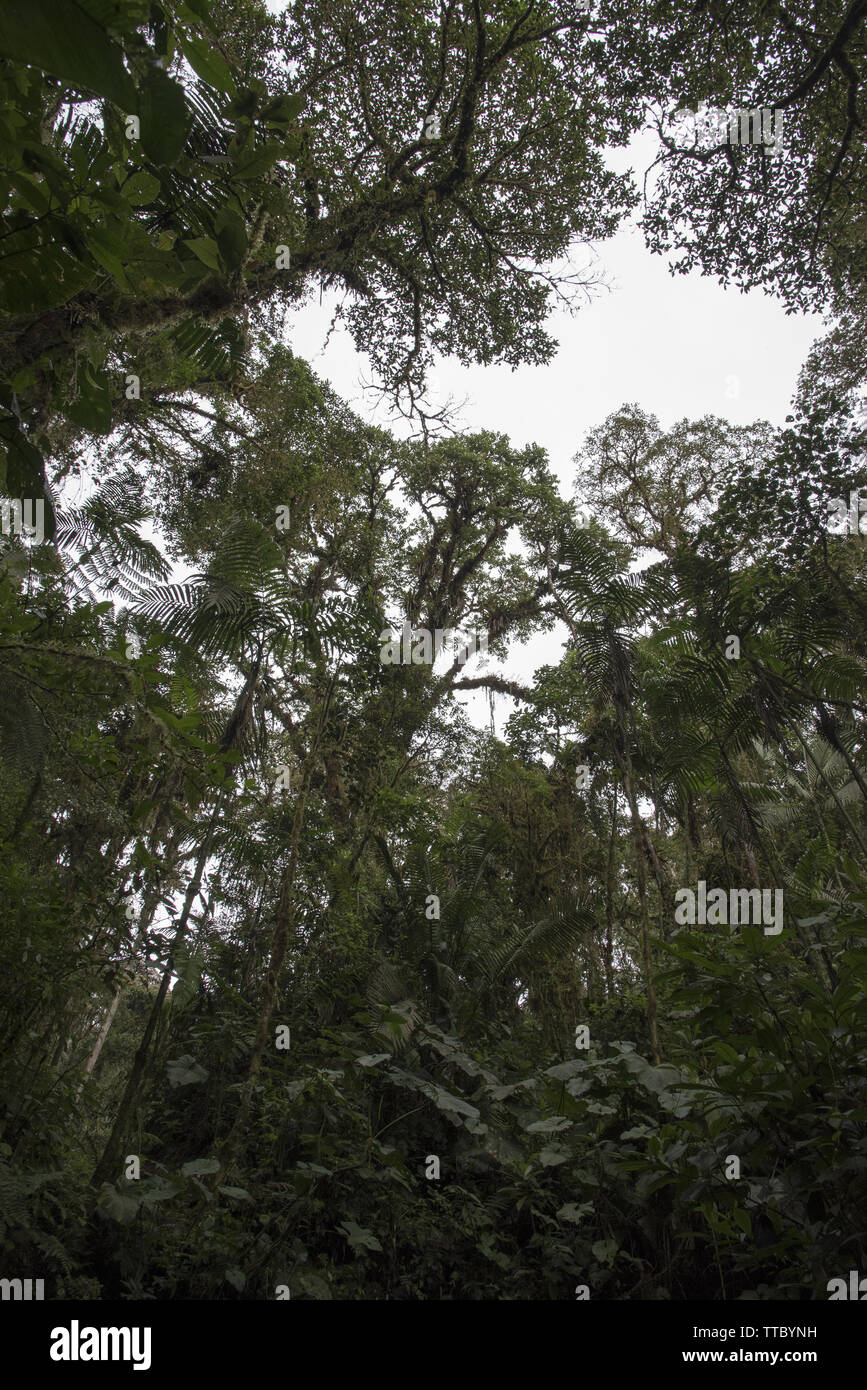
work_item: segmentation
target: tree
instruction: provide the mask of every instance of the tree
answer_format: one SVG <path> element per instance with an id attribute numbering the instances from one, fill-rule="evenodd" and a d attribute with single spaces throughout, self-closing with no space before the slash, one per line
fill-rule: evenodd
<path id="1" fill-rule="evenodd" d="M 617 535 L 642 550 L 655 549 L 671 558 L 712 511 L 726 480 L 736 468 L 743 472 L 766 457 L 771 430 L 761 423 L 745 428 L 732 427 L 710 416 L 699 422 L 681 421 L 665 434 L 654 417 L 647 416 L 637 405 L 626 406 L 589 435 L 577 459 L 576 489 L 585 502 Z"/>
<path id="2" fill-rule="evenodd" d="M 695 267 L 743 289 L 762 286 L 779 295 L 790 309 L 823 311 L 829 300 L 838 311 L 859 293 L 864 279 L 864 214 L 867 190 L 859 90 L 863 82 L 867 9 L 861 0 L 842 6 L 836 3 L 768 5 L 753 0 L 736 8 L 729 4 L 700 6 L 656 5 L 654 44 L 638 53 L 639 81 L 655 108 L 661 144 L 659 176 L 647 201 L 643 224 L 652 251 L 679 253 L 674 268 L 683 274 Z M 675 108 L 697 110 L 702 103 L 729 112 L 780 111 L 784 130 L 780 153 L 772 153 L 764 144 L 732 145 L 726 128 L 704 140 L 680 142 L 671 137 L 670 118 Z M 634 61 L 635 51 L 625 25 L 614 39 L 612 62 Z"/>

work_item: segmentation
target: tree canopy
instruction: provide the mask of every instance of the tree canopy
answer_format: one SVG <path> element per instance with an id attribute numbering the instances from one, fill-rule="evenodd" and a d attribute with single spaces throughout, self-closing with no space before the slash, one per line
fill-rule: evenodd
<path id="1" fill-rule="evenodd" d="M 278 17 L 253 0 L 8 0 L 0 15 L 0 891 L 0 1236 L 5 1268 L 43 1271 L 53 1299 L 821 1300 L 866 1252 L 867 874 L 867 568 L 857 488 L 867 485 L 862 72 L 867 3 L 688 3 L 296 0 Z M 828 310 L 783 426 L 708 416 L 662 425 L 649 402 L 625 402 L 575 443 L 574 493 L 565 497 L 542 446 L 516 446 L 495 420 L 469 432 L 430 402 L 427 377 L 435 361 L 546 365 L 556 353 L 551 310 L 593 294 L 597 248 L 636 211 L 651 250 L 797 309 Z M 389 428 L 363 420 L 293 348 L 293 313 L 328 289 L 394 416 Z M 786 149 L 680 146 L 669 134 L 674 109 L 782 110 Z M 658 160 L 646 178 L 612 172 L 609 154 L 646 128 L 658 131 Z M 548 662 L 523 680 L 503 675 L 501 660 L 537 634 L 548 634 Z M 492 702 L 490 731 L 471 720 L 464 701 L 481 690 Z"/>

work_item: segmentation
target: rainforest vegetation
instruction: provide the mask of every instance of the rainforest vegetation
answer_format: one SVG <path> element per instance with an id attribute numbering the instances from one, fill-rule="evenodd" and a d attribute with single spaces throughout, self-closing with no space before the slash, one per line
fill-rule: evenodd
<path id="1" fill-rule="evenodd" d="M 0 804 L 0 1275 L 44 1277 L 48 1299 L 209 1300 L 814 1300 L 867 1256 L 867 552 L 857 509 L 867 447 L 867 3 L 863 0 L 491 0 L 293 0 L 282 14 L 248 0 L 4 0 L 0 15 Z M 556 355 L 551 309 L 587 299 L 579 257 L 633 218 L 672 265 L 825 317 L 782 427 L 708 417 L 661 425 L 650 401 L 625 403 L 575 444 L 575 493 L 566 497 L 541 446 L 515 447 L 496 421 L 468 434 L 427 390 L 435 362 L 545 366 Z M 293 350 L 293 313 L 327 290 L 394 422 L 369 424 Z M 674 142 L 671 114 L 703 104 L 784 112 L 785 151 Z M 782 927 L 683 919 L 676 905 L 700 886 L 737 894 L 782 890 Z M 487 658 L 383 662 L 384 633 L 410 628 L 487 634 Z M 524 682 L 497 673 L 499 659 L 537 633 L 549 634 L 550 661 Z M 607 152 L 656 131 L 653 175 L 613 173 Z M 464 701 L 483 690 L 502 717 L 498 733 L 470 720 Z"/>

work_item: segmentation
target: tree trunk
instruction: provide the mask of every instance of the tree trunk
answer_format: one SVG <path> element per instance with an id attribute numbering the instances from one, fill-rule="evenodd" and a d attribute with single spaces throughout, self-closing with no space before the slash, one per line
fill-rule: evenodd
<path id="1" fill-rule="evenodd" d="M 219 1151 L 220 1168 L 213 1182 L 214 1188 L 222 1184 L 231 1165 L 243 1130 L 247 1121 L 256 1080 L 261 1068 L 282 969 L 297 908 L 293 894 L 297 870 L 300 835 L 304 820 L 310 781 L 336 679 L 336 672 L 330 682 L 323 704 L 318 728 L 307 757 L 292 824 L 289 859 L 282 876 L 275 927 L 259 1018 L 248 1069 L 236 1118 Z"/>
<path id="2" fill-rule="evenodd" d="M 127 1082 L 109 1138 L 91 1179 L 91 1183 L 98 1188 L 103 1182 L 110 1181 L 118 1166 L 121 1145 L 127 1129 L 128 1122 L 142 1084 L 149 1056 L 150 1046 L 165 1000 L 173 971 L 173 957 L 185 937 L 187 925 L 194 901 L 200 889 L 223 798 L 218 796 L 187 893 L 173 941 L 168 961 L 141 1040 L 134 1059 Z"/>
<path id="3" fill-rule="evenodd" d="M 104 1019 L 94 1046 L 85 1063 L 84 1069 L 85 1079 L 91 1075 L 102 1050 L 117 1011 L 121 995 L 121 986 L 119 983 Z M 84 1086 L 84 1078 L 78 1088 L 78 1094 Z"/>
<path id="4" fill-rule="evenodd" d="M 647 995 L 647 1014 L 654 1064 L 659 1065 L 660 1053 L 658 1034 L 658 1016 L 650 938 L 647 867 L 642 832 L 644 828 L 640 817 L 631 777 L 630 759 L 627 752 L 624 759 L 623 781 L 629 807 L 635 844 L 636 870 L 639 888 L 642 957 Z"/>
<path id="5" fill-rule="evenodd" d="M 614 856 L 616 841 L 617 815 L 617 783 L 615 778 L 612 796 L 611 823 L 609 842 L 606 879 L 606 933 L 604 959 L 606 990 L 606 998 L 613 997 L 615 990 L 613 966 L 613 905 L 614 883 Z"/>

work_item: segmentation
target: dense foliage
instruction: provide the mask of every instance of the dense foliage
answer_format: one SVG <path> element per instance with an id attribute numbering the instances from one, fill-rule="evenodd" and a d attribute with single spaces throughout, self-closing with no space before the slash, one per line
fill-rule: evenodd
<path id="1" fill-rule="evenodd" d="M 51 1297 L 154 1299 L 815 1299 L 867 1254 L 867 706 L 867 560 L 858 522 L 829 529 L 828 505 L 865 484 L 864 126 L 859 97 L 867 4 L 593 4 L 297 0 L 277 19 L 254 0 L 7 0 L 0 19 L 0 488 L 7 500 L 0 552 L 0 1242 L 4 1273 L 44 1275 Z M 603 154 L 657 120 L 662 170 L 643 216 L 651 248 L 689 247 L 687 263 L 837 314 L 805 365 L 787 428 L 685 419 L 668 428 L 634 402 L 598 424 L 576 451 L 576 498 L 564 500 L 541 447 L 516 448 L 498 429 L 456 433 L 428 401 L 425 378 L 438 352 L 481 363 L 550 361 L 549 309 L 587 287 L 568 255 L 612 233 L 639 201 L 637 180 L 609 172 Z M 383 394 L 419 427 L 397 433 L 365 423 L 291 349 L 291 310 L 317 286 L 330 286 Z M 763 149 L 676 150 L 662 118 L 699 101 L 786 108 L 795 152 L 771 163 Z M 691 923 L 678 906 L 700 883 L 730 893 L 782 891 L 781 922 Z M 495 673 L 489 660 L 542 631 L 563 654 L 526 685 Z M 431 662 L 382 659 L 400 625 L 461 633 Z M 461 698 L 480 689 L 511 713 L 500 736 L 471 724 Z M 10 525 L 14 498 L 45 505 L 45 543 Z M 486 633 L 488 659 L 464 645 Z"/>

